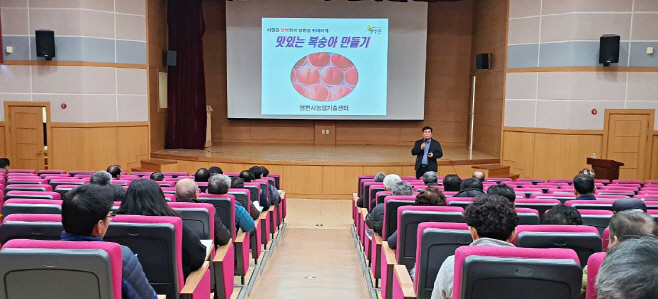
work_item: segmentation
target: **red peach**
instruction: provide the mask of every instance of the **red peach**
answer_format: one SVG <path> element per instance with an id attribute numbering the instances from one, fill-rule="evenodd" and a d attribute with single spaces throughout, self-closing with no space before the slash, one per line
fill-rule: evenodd
<path id="1" fill-rule="evenodd" d="M 312 100 L 317 101 L 326 101 L 328 97 L 328 91 L 326 87 L 320 84 L 313 84 L 315 85 L 308 86 L 304 92 L 304 96 Z"/>
<path id="2" fill-rule="evenodd" d="M 319 52 L 308 55 L 308 59 L 311 64 L 317 67 L 322 67 L 326 66 L 329 62 L 330 58 L 329 53 L 325 52 Z"/>
<path id="3" fill-rule="evenodd" d="M 346 87 L 342 85 L 338 85 L 338 86 L 333 87 L 330 92 L 329 99 L 331 101 L 338 100 L 346 96 L 352 92 L 352 88 Z"/>
<path id="4" fill-rule="evenodd" d="M 315 83 L 319 80 L 320 74 L 319 70 L 316 68 L 312 66 L 304 66 L 297 69 L 297 77 L 300 82 L 304 84 L 311 84 Z"/>
<path id="5" fill-rule="evenodd" d="M 343 72 L 339 69 L 335 67 L 328 67 L 322 70 L 322 81 L 328 85 L 336 85 L 340 84 L 343 80 Z"/>
<path id="6" fill-rule="evenodd" d="M 301 85 L 297 83 L 293 83 L 293 86 L 296 91 L 302 95 L 304 95 L 305 91 L 305 88 Z"/>
<path id="7" fill-rule="evenodd" d="M 344 70 L 348 69 L 353 66 L 353 63 L 347 58 L 339 54 L 334 53 L 331 57 L 331 62 L 336 66 Z"/>
<path id="8" fill-rule="evenodd" d="M 307 56 L 303 57 L 299 60 L 296 62 L 295 67 L 298 67 L 304 65 L 306 63 L 307 59 L 306 60 Z"/>
<path id="9" fill-rule="evenodd" d="M 293 83 L 296 79 L 296 72 L 294 68 L 291 71 L 291 80 Z"/>
<path id="10" fill-rule="evenodd" d="M 358 81 L 358 72 L 356 68 L 353 68 L 345 72 L 345 80 L 348 84 L 355 87 Z"/>

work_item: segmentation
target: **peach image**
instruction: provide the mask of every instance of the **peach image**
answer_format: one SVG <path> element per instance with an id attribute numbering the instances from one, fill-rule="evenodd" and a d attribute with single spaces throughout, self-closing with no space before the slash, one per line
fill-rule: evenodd
<path id="1" fill-rule="evenodd" d="M 339 69 L 335 67 L 328 67 L 323 69 L 321 74 L 323 82 L 328 85 L 336 85 L 340 84 L 343 80 L 343 72 Z"/>
<path id="2" fill-rule="evenodd" d="M 332 101 L 340 99 L 346 96 L 352 92 L 351 88 L 340 85 L 332 88 L 329 95 L 329 100 Z"/>
<path id="3" fill-rule="evenodd" d="M 342 69 L 342 70 L 346 70 L 353 66 L 353 63 L 347 58 L 339 54 L 334 53 L 331 57 L 331 62 L 336 66 Z"/>
<path id="4" fill-rule="evenodd" d="M 305 89 L 302 85 L 295 83 L 293 83 L 293 86 L 297 92 L 303 95 L 305 93 Z"/>
<path id="5" fill-rule="evenodd" d="M 300 82 L 304 84 L 311 84 L 315 83 L 319 80 L 320 74 L 319 70 L 312 66 L 307 66 L 309 65 L 301 67 L 297 70 L 297 76 Z"/>
<path id="6" fill-rule="evenodd" d="M 302 58 L 298 61 L 296 62 L 295 67 L 298 67 L 303 65 L 306 64 L 307 60 L 307 57 L 304 57 Z"/>
<path id="7" fill-rule="evenodd" d="M 319 53 L 315 53 L 308 55 L 308 59 L 311 64 L 317 67 L 323 67 L 327 65 L 329 63 L 330 59 L 329 53 L 325 52 L 317 52 Z"/>
<path id="8" fill-rule="evenodd" d="M 355 87 L 358 81 L 358 73 L 356 69 L 357 68 L 354 68 L 347 71 L 346 72 L 344 78 L 345 76 L 345 82 L 350 85 Z"/>
<path id="9" fill-rule="evenodd" d="M 308 86 L 305 91 L 304 96 L 312 100 L 319 101 L 326 101 L 328 97 L 329 92 L 327 88 L 323 85 L 319 84 L 313 84 L 315 85 Z"/>
<path id="10" fill-rule="evenodd" d="M 296 62 L 291 71 L 290 75 L 290 79 L 294 89 L 301 95 L 313 101 L 334 101 L 339 100 L 349 95 L 356 87 L 358 80 L 358 71 L 353 62 L 346 57 L 339 54 L 327 52 L 316 52 L 303 57 Z"/>
<path id="11" fill-rule="evenodd" d="M 297 70 L 293 69 L 291 71 L 291 80 L 292 82 L 296 81 L 297 75 L 296 76 L 296 71 Z"/>

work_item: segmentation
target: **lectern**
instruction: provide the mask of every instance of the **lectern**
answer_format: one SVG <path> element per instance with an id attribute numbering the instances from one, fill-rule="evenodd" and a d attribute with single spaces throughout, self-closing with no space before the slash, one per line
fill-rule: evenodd
<path id="1" fill-rule="evenodd" d="M 620 166 L 624 166 L 624 163 L 618 162 L 613 160 L 599 159 L 591 158 L 587 158 L 587 164 L 590 164 L 596 175 L 596 179 L 603 179 L 614 180 L 619 179 L 619 172 Z"/>

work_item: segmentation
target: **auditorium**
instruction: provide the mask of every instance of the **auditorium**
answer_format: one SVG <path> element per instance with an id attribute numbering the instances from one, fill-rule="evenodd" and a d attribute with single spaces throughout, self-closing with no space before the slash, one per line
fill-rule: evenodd
<path id="1" fill-rule="evenodd" d="M 658 299 L 658 0 L 0 0 L 0 299 L 278 299 L 301 298 L 386 299 Z"/>

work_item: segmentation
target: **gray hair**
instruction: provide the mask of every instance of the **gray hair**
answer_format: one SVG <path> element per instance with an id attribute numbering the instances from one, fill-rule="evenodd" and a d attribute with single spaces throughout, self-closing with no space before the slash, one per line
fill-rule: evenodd
<path id="1" fill-rule="evenodd" d="M 432 184 L 437 184 L 438 182 L 438 177 L 436 172 L 432 171 L 428 171 L 424 173 L 422 177 L 423 183 L 426 185 L 431 183 Z"/>
<path id="2" fill-rule="evenodd" d="M 175 194 L 177 199 L 194 199 L 197 191 L 198 191 L 198 186 L 196 182 L 194 180 L 190 179 L 182 179 L 177 182 L 175 188 Z"/>
<path id="3" fill-rule="evenodd" d="M 611 218 L 609 226 L 610 234 L 610 240 L 612 241 L 615 235 L 619 241 L 626 237 L 634 236 L 638 237 L 647 236 L 655 236 L 657 225 L 653 218 L 643 211 L 638 209 L 628 210 L 618 212 Z"/>
<path id="4" fill-rule="evenodd" d="M 395 184 L 391 189 L 391 195 L 407 195 L 409 196 L 413 194 L 413 187 L 408 183 L 404 181 L 400 181 L 396 183 Z"/>
<path id="5" fill-rule="evenodd" d="M 389 174 L 383 179 L 383 183 L 385 187 L 385 189 L 390 191 L 397 182 L 401 181 L 401 179 L 398 175 L 394 174 Z"/>
<path id="6" fill-rule="evenodd" d="M 208 193 L 213 194 L 224 194 L 228 193 L 228 191 L 231 185 L 231 179 L 227 176 L 223 174 L 215 174 L 209 178 L 208 183 Z"/>
<path id="7" fill-rule="evenodd" d="M 658 240 L 652 237 L 644 237 L 642 238 L 626 240 L 613 247 L 608 253 L 600 268 L 596 281 L 596 285 L 598 298 L 611 299 L 627 299 L 658 298 Z"/>
<path id="8" fill-rule="evenodd" d="M 110 173 L 106 171 L 98 171 L 91 175 L 90 182 L 88 183 L 92 184 L 99 185 L 103 186 L 111 184 L 111 181 L 112 177 Z"/>
<path id="9" fill-rule="evenodd" d="M 375 183 L 376 182 L 382 182 L 386 176 L 387 175 L 383 172 L 377 172 L 374 178 Z"/>

